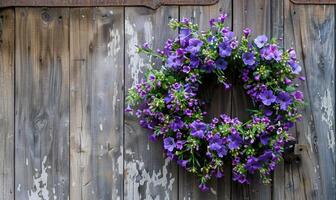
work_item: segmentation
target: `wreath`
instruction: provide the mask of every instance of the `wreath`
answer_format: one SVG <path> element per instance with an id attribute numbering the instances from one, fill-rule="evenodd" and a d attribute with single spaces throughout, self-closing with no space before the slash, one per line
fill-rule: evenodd
<path id="1" fill-rule="evenodd" d="M 169 39 L 165 43 L 163 50 L 152 50 L 147 43 L 138 48 L 138 53 L 145 53 L 162 61 L 158 69 L 153 68 L 147 71 L 144 78 L 140 82 L 130 89 L 126 100 L 128 105 L 126 111 L 135 113 L 139 120 L 139 124 L 151 132 L 150 139 L 156 141 L 161 137 L 167 157 L 175 161 L 183 168 L 199 177 L 200 183 L 199 188 L 203 191 L 208 190 L 207 182 L 213 177 L 222 178 L 225 163 L 231 162 L 233 180 L 243 184 L 248 183 L 252 174 L 259 174 L 265 184 L 271 181 L 270 176 L 276 165 L 282 158 L 285 143 L 288 139 L 288 131 L 301 116 L 299 110 L 304 105 L 302 92 L 298 90 L 299 85 L 296 79 L 305 80 L 299 76 L 301 68 L 298 64 L 294 49 L 285 50 L 278 45 L 278 39 L 269 39 L 264 35 L 257 36 L 254 40 L 250 40 L 251 28 L 244 29 L 241 39 L 237 40 L 235 33 L 223 24 L 228 15 L 222 14 L 218 18 L 210 20 L 210 28 L 206 32 L 198 33 L 198 25 L 185 18 L 180 21 L 171 20 L 169 26 L 174 30 L 178 30 L 180 34 L 173 40 Z M 206 76 L 213 75 L 226 91 L 232 87 L 227 78 L 230 71 L 238 72 L 239 78 L 247 95 L 254 106 L 250 114 L 250 119 L 244 122 L 225 114 L 207 121 L 199 90 Z M 137 109 L 133 110 L 136 105 Z"/>

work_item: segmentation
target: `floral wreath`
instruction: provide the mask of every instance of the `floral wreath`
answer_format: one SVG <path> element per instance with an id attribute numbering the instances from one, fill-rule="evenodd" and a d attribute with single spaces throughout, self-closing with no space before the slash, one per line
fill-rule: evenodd
<path id="1" fill-rule="evenodd" d="M 301 68 L 298 64 L 294 49 L 285 50 L 279 47 L 276 39 L 268 40 L 267 36 L 261 35 L 250 41 L 249 37 L 251 32 L 249 28 L 244 29 L 240 42 L 236 38 L 234 32 L 224 25 L 227 14 L 222 14 L 216 19 L 210 19 L 210 27 L 208 32 L 198 33 L 198 26 L 185 18 L 180 21 L 172 20 L 168 25 L 174 30 L 179 29 L 179 35 L 173 40 L 167 40 L 163 50 L 152 51 L 147 43 L 137 49 L 139 53 L 144 53 L 157 58 L 162 61 L 159 70 L 152 69 L 147 72 L 144 79 L 129 90 L 126 111 L 133 112 L 132 107 L 137 106 L 136 115 L 141 126 L 151 131 L 150 138 L 155 141 L 159 138 L 163 138 L 163 145 L 168 158 L 176 161 L 180 166 L 199 177 L 200 181 L 199 188 L 203 191 L 208 190 L 207 182 L 213 177 L 222 178 L 225 163 L 231 162 L 232 168 L 233 180 L 242 183 L 249 183 L 249 179 L 252 174 L 258 173 L 265 184 L 271 182 L 270 175 L 281 158 L 284 151 L 284 145 L 288 138 L 288 130 L 300 117 L 299 108 L 304 105 L 302 92 L 298 90 L 297 78 L 303 81 L 305 77 L 299 77 Z M 217 76 L 217 82 L 223 85 L 223 89 L 230 89 L 231 85 L 227 80 L 227 74 L 231 70 L 239 71 L 239 77 L 246 93 L 252 102 L 255 108 L 250 115 L 250 120 L 242 122 L 237 118 L 232 118 L 226 114 L 221 114 L 219 118 L 214 118 L 206 123 L 203 103 L 199 98 L 199 89 L 205 76 L 210 74 Z"/>

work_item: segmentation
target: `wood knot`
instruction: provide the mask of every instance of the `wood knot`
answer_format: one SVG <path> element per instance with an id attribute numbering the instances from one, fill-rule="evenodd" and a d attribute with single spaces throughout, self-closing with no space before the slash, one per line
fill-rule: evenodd
<path id="1" fill-rule="evenodd" d="M 49 22 L 53 19 L 52 18 L 48 11 L 47 10 L 43 10 L 41 14 L 41 19 L 45 22 Z"/>

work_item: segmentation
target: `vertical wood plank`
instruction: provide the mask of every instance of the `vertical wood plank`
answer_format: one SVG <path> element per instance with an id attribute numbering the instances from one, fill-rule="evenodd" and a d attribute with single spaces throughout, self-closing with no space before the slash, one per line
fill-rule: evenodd
<path id="1" fill-rule="evenodd" d="M 335 7 L 331 5 L 317 6 L 319 5 L 294 5 L 287 0 L 285 4 L 284 14 L 285 18 L 285 46 L 288 48 L 294 46 L 297 51 L 297 56 L 301 62 L 302 69 L 302 74 L 306 77 L 306 81 L 302 86 L 307 104 L 304 110 L 302 122 L 297 123 L 297 138 L 299 143 L 306 145 L 301 154 L 298 165 L 291 164 L 291 176 L 286 176 L 286 183 L 288 183 L 288 192 L 286 191 L 286 198 L 305 199 L 333 199 L 336 195 L 335 168 L 335 66 Z"/>
<path id="2" fill-rule="evenodd" d="M 68 35 L 69 31 L 69 9 L 65 8 L 50 9 L 44 8 L 16 8 L 16 55 L 15 100 L 15 189 L 15 199 L 68 199 L 69 183 L 69 66 L 69 39 Z"/>
<path id="3" fill-rule="evenodd" d="M 198 179 L 191 174 L 187 173 L 184 169 L 180 168 L 179 173 L 179 199 L 230 199 L 231 189 L 231 172 L 230 163 L 227 163 L 227 167 L 225 169 L 225 174 L 224 178 L 217 180 L 212 181 L 209 186 L 210 186 L 210 191 L 206 193 L 200 191 L 198 187 L 199 182 Z M 200 31 L 207 30 L 209 27 L 209 19 L 218 17 L 222 13 L 228 13 L 228 18 L 226 22 L 226 26 L 232 27 L 232 4 L 231 0 L 220 0 L 216 5 L 208 6 L 180 6 L 180 20 L 184 17 L 191 19 L 193 22 L 198 24 Z M 202 92 L 208 92 L 207 96 L 208 106 L 207 104 L 209 118 L 218 117 L 222 113 L 226 113 L 231 116 L 231 100 L 232 90 L 224 91 L 224 87 L 220 86 L 214 86 L 214 88 Z"/>
<path id="4" fill-rule="evenodd" d="M 284 4 L 283 0 L 272 0 L 271 3 L 271 36 L 277 38 L 284 38 L 284 15 L 283 17 Z M 285 199 L 285 164 L 288 164 L 283 161 L 281 161 L 274 170 L 272 182 L 272 199 L 275 200 L 281 200 Z M 279 42 L 283 48 L 284 45 L 284 40 L 280 41 Z M 291 131 L 291 132 L 295 132 L 295 128 L 294 127 Z"/>
<path id="5" fill-rule="evenodd" d="M 14 54 L 15 20 L 14 9 L 5 9 L 0 11 L 0 158 L 1 162 L 0 167 L 0 200 L 14 199 Z"/>
<path id="6" fill-rule="evenodd" d="M 124 199 L 177 199 L 177 194 L 178 176 L 176 163 L 170 163 L 165 157 L 161 141 L 154 143 L 149 141 L 148 137 L 150 133 L 139 126 L 136 117 L 129 114 L 125 114 L 125 154 L 124 169 L 125 173 L 124 178 Z M 163 6 L 156 10 L 140 7 L 125 7 L 125 80 L 126 90 L 139 81 L 145 71 L 150 67 L 149 63 L 149 59 L 142 55 L 137 55 L 135 45 L 141 45 L 147 41 L 154 48 L 163 48 L 164 41 L 170 37 L 173 37 L 176 33 L 170 30 L 167 24 L 171 18 L 178 18 L 178 6 L 168 7 Z"/>
<path id="7" fill-rule="evenodd" d="M 233 29 L 235 33 L 241 36 L 244 28 L 248 27 L 252 29 L 252 38 L 258 35 L 263 34 L 270 35 L 272 26 L 271 1 L 265 0 L 258 0 L 254 1 L 244 0 L 238 1 L 233 1 L 233 18 L 234 20 Z M 245 185 L 243 186 L 236 182 L 232 182 L 232 199 L 271 199 L 271 184 L 264 185 L 256 174 L 252 179 L 250 185 Z M 235 87 L 232 98 L 233 113 L 233 117 L 237 116 L 240 120 L 245 121 L 249 119 L 246 109 L 251 108 L 251 103 L 248 99 L 242 86 L 241 82 L 237 80 L 234 85 Z"/>
<path id="8" fill-rule="evenodd" d="M 123 195 L 123 97 L 123 83 L 124 61 L 123 57 L 124 41 L 124 12 L 123 8 L 75 8 L 70 10 L 70 60 L 71 64 L 70 77 L 70 159 L 70 177 L 71 181 L 70 194 L 70 199 L 122 199 Z"/>

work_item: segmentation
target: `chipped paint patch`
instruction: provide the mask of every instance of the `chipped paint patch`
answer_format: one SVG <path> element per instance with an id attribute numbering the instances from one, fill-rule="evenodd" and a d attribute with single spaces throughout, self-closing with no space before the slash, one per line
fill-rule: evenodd
<path id="1" fill-rule="evenodd" d="M 41 171 L 35 169 L 35 174 L 33 177 L 33 187 L 32 189 L 28 191 L 28 199 L 31 200 L 40 200 L 45 199 L 43 200 L 49 199 L 49 192 L 47 188 L 47 184 L 48 176 L 47 170 L 51 168 L 51 166 L 47 166 L 46 161 L 47 161 L 47 157 L 46 155 L 43 159 L 42 163 L 42 167 Z"/>
<path id="2" fill-rule="evenodd" d="M 135 45 L 141 45 L 138 36 L 139 29 L 141 28 L 144 36 L 143 40 L 147 42 L 149 42 L 153 40 L 153 35 L 152 30 L 153 32 L 152 22 L 150 21 L 144 21 L 142 27 L 136 27 L 136 24 L 131 24 L 129 19 L 127 17 L 125 20 L 125 33 L 128 39 L 127 46 L 125 46 L 128 57 L 129 62 L 128 67 L 131 71 L 131 77 L 133 81 L 133 86 L 138 83 L 139 83 L 139 74 L 143 73 L 143 70 L 145 66 L 143 57 L 140 56 L 136 51 Z M 152 62 L 151 61 L 151 58 L 150 56 L 148 63 Z M 151 68 L 151 66 L 146 66 L 146 68 Z"/>
<path id="3" fill-rule="evenodd" d="M 18 192 L 22 191 L 21 190 L 21 184 L 18 184 L 17 189 Z"/>
<path id="4" fill-rule="evenodd" d="M 326 90 L 325 95 L 322 96 L 321 99 L 322 116 L 322 120 L 328 127 L 328 132 L 327 136 L 328 140 L 328 148 L 330 148 L 334 153 L 335 147 L 335 137 L 334 126 L 333 128 L 335 117 L 334 119 L 333 99 L 329 90 Z"/>
<path id="5" fill-rule="evenodd" d="M 126 163 L 125 170 L 126 191 L 128 191 L 127 195 L 132 195 L 132 199 L 169 199 L 169 192 L 172 192 L 174 181 L 175 183 L 175 178 L 171 178 L 172 174 L 168 172 L 167 168 L 169 163 L 169 159 L 165 159 L 165 162 L 161 169 L 157 170 L 154 170 L 150 172 L 146 170 L 145 163 L 141 160 L 132 159 L 132 161 Z M 127 154 L 133 157 L 134 153 L 129 150 L 125 150 Z M 153 191 L 157 191 L 158 190 L 163 191 L 163 193 L 155 194 Z M 139 192 L 145 190 L 145 197 Z M 125 199 L 130 198 L 126 196 Z M 161 197 L 160 194 L 164 194 Z"/>

